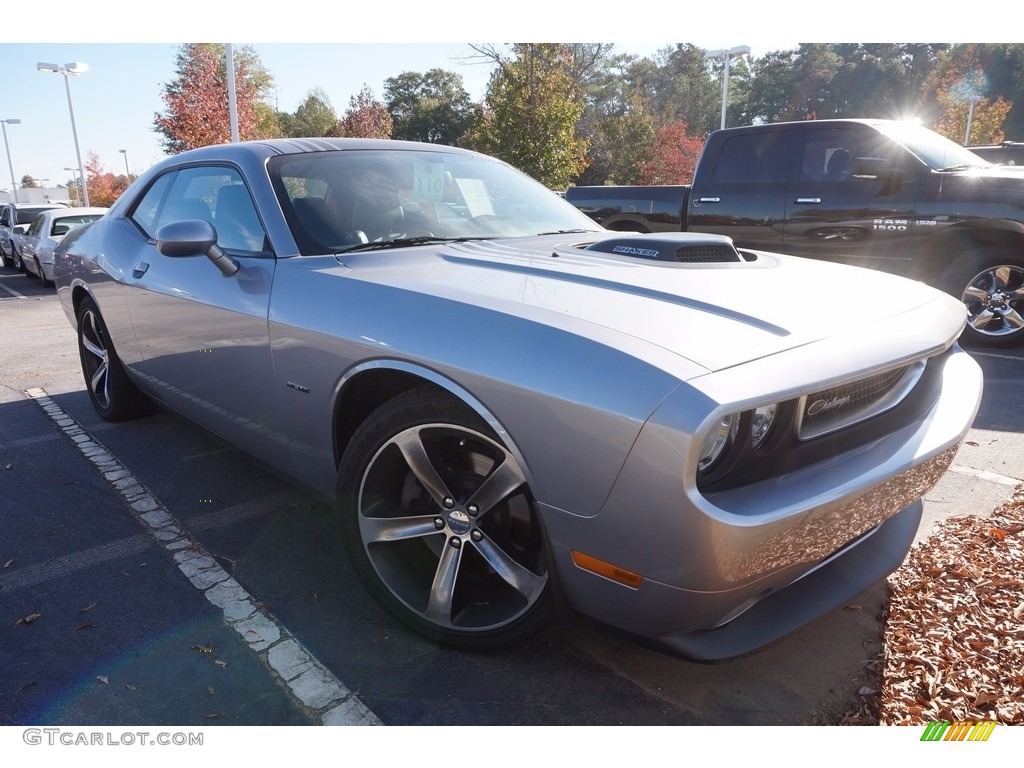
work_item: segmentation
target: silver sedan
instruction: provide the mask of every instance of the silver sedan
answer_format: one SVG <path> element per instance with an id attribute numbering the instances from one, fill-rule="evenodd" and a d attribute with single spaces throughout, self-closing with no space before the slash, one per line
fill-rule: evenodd
<path id="1" fill-rule="evenodd" d="M 21 262 L 27 273 L 40 278 L 44 285 L 53 285 L 54 249 L 67 233 L 79 226 L 95 221 L 108 210 L 104 207 L 84 207 L 82 208 L 55 208 L 43 211 L 37 215 L 20 239 Z"/>
<path id="2" fill-rule="evenodd" d="M 455 148 L 388 141 L 305 139 L 213 146 L 168 158 L 138 179 L 101 220 L 69 235 L 58 248 L 56 279 L 60 301 L 77 334 L 85 385 L 99 415 L 114 421 L 145 415 L 159 402 L 335 501 L 350 555 L 366 587 L 405 624 L 441 642 L 474 649 L 518 643 L 544 628 L 557 609 L 574 610 L 678 654 L 716 660 L 752 652 L 843 603 L 898 567 L 913 540 L 924 495 L 945 471 L 977 412 L 982 384 L 979 368 L 956 344 L 966 318 L 962 303 L 926 286 L 873 271 L 734 248 L 728 238 L 682 234 L 634 235 L 604 231 L 557 195 L 498 160 Z"/>

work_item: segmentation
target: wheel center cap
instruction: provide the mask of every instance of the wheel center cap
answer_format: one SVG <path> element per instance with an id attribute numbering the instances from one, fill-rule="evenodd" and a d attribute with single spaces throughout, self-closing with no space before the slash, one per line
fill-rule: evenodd
<path id="1" fill-rule="evenodd" d="M 464 535 L 470 532 L 471 526 L 471 520 L 467 513 L 456 509 L 448 513 L 447 521 L 449 529 L 456 535 Z"/>

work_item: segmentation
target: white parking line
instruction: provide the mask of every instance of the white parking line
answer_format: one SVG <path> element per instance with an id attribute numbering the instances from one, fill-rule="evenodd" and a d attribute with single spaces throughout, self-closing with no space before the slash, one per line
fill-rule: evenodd
<path id="1" fill-rule="evenodd" d="M 155 496 L 134 477 L 124 465 L 39 387 L 24 391 L 75 445 L 81 454 L 94 464 L 143 527 L 174 560 L 182 572 L 204 595 L 211 604 L 220 609 L 227 624 L 236 631 L 250 648 L 281 680 L 297 701 L 312 711 L 322 725 L 380 725 L 381 721 L 274 617 L 257 603 L 199 544 Z"/>
<path id="2" fill-rule="evenodd" d="M 949 469 L 953 472 L 1004 485 L 1015 487 L 1023 482 L 1024 480 L 1019 479 L 986 470 L 981 470 L 957 464 L 952 464 Z"/>
<path id="3" fill-rule="evenodd" d="M 1024 357 L 1011 355 L 971 350 L 969 353 L 972 357 L 986 357 L 990 358 L 1012 360 L 1020 362 L 1020 361 L 1024 361 Z"/>
<path id="4" fill-rule="evenodd" d="M 10 288 L 3 283 L 3 281 L 0 281 L 0 288 L 8 293 L 17 299 L 27 299 L 28 297 Z"/>

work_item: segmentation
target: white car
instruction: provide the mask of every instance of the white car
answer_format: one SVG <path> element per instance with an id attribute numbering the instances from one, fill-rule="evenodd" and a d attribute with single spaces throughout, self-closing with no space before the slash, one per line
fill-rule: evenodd
<path id="1" fill-rule="evenodd" d="M 44 285 L 52 285 L 54 277 L 54 249 L 67 233 L 76 228 L 100 218 L 108 209 L 104 207 L 85 207 L 81 208 L 56 208 L 43 211 L 35 217 L 26 233 L 21 236 L 21 261 L 26 272 L 42 279 Z"/>

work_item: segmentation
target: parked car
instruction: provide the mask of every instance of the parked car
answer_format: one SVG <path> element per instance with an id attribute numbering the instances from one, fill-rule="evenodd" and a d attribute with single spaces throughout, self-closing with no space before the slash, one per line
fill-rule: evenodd
<path id="1" fill-rule="evenodd" d="M 61 239 L 71 230 L 100 218 L 107 211 L 105 207 L 82 208 L 53 208 L 37 214 L 25 233 L 21 236 L 19 246 L 20 260 L 26 272 L 41 278 L 44 285 L 53 285 L 53 271 L 54 249 Z"/>
<path id="2" fill-rule="evenodd" d="M 1006 166 L 1024 166 L 1024 142 L 1005 141 L 999 144 L 971 146 L 967 148 L 977 155 L 994 164 Z"/>
<path id="3" fill-rule="evenodd" d="M 61 201 L 42 204 L 7 203 L 0 210 L 0 252 L 5 266 L 23 270 L 20 249 L 20 236 L 27 230 L 28 226 L 37 214 L 45 210 L 70 207 Z"/>
<path id="4" fill-rule="evenodd" d="M 847 601 L 897 568 L 921 521 L 921 498 L 947 469 L 978 408 L 982 384 L 979 368 L 956 344 L 967 314 L 961 302 L 924 284 L 865 269 L 738 249 L 723 236 L 676 233 L 629 235 L 604 230 L 555 194 L 499 160 L 447 146 L 355 139 L 295 139 L 210 146 L 167 158 L 138 179 L 98 222 L 71 232 L 57 248 L 55 275 L 60 303 L 76 333 L 86 389 L 99 416 L 114 422 L 149 413 L 156 402 L 201 425 L 335 502 L 353 564 L 371 593 L 406 623 L 431 638 L 460 647 L 485 648 L 517 643 L 540 631 L 561 604 L 676 653 L 703 659 L 727 658 L 755 650 Z"/>

